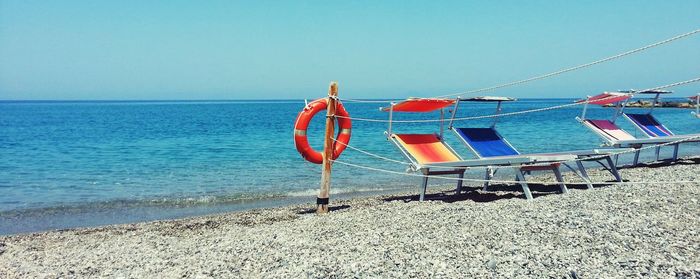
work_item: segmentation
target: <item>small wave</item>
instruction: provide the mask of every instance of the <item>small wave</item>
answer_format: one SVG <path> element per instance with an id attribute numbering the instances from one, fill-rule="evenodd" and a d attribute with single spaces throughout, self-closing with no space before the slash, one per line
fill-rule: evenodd
<path id="1" fill-rule="evenodd" d="M 66 203 L 44 207 L 22 208 L 0 211 L 0 217 L 9 217 L 14 216 L 57 213 L 103 211 L 117 210 L 122 209 L 153 207 L 176 208 L 221 205 L 278 198 L 284 197 L 284 195 L 276 194 L 261 194 L 257 195 L 245 194 L 233 194 L 229 195 L 211 195 L 180 197 L 166 197 L 146 198 L 122 199 L 105 201 Z"/>
<path id="2" fill-rule="evenodd" d="M 381 192 L 395 190 L 399 188 L 372 187 L 370 188 L 333 188 L 329 191 L 331 195 L 348 194 L 358 193 L 375 192 Z M 307 189 L 303 190 L 292 191 L 285 193 L 285 196 L 294 197 L 316 196 L 320 190 L 317 189 Z"/>

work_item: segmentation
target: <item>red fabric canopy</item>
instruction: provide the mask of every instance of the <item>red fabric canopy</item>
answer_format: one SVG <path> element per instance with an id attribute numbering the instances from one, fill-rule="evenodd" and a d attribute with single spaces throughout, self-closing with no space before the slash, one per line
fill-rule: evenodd
<path id="1" fill-rule="evenodd" d="M 414 99 L 408 99 L 393 105 L 393 111 L 398 112 L 428 112 L 444 108 L 451 105 L 455 103 L 455 99 L 446 99 L 424 98 L 418 98 Z M 391 108 L 383 108 L 382 111 L 389 111 Z"/>
<path id="2" fill-rule="evenodd" d="M 697 101 L 700 97 L 700 95 L 695 95 L 697 96 L 691 96 L 687 98 L 694 101 Z"/>
<path id="3" fill-rule="evenodd" d="M 632 97 L 632 94 L 627 93 L 613 92 L 604 92 L 604 93 L 591 97 L 586 100 L 580 100 L 576 102 L 580 103 L 585 102 L 588 100 L 590 104 L 604 105 L 618 102 L 626 100 Z"/>

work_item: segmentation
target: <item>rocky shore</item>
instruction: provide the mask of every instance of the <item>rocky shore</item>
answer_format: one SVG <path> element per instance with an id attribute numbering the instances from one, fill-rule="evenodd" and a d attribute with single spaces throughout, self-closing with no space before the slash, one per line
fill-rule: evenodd
<path id="1" fill-rule="evenodd" d="M 656 183 L 612 185 L 600 182 L 593 191 L 580 184 L 570 184 L 570 194 L 556 194 L 556 186 L 533 186 L 537 194 L 533 201 L 526 201 L 516 186 L 496 186 L 496 192 L 482 192 L 477 188 L 456 196 L 446 188 L 434 190 L 428 202 L 416 202 L 417 187 L 406 194 L 333 201 L 333 211 L 321 217 L 309 212 L 310 204 L 174 220 L 59 231 L 0 237 L 0 278 L 75 278 L 98 277 L 137 278 L 165 277 L 302 278 L 392 277 L 411 278 L 442 277 L 457 278 L 490 277 L 525 278 L 624 278 L 631 277 L 700 278 L 700 157 L 671 164 L 659 164 L 621 170 L 623 177 L 631 182 L 643 181 Z M 601 171 L 590 171 L 594 181 L 609 181 L 610 177 Z M 567 175 L 568 181 L 580 183 L 580 179 Z M 665 181 L 687 181 L 683 183 L 661 183 Z"/>
<path id="2" fill-rule="evenodd" d="M 689 109 L 695 108 L 696 104 L 692 101 L 668 101 L 666 102 L 658 102 L 654 107 L 674 108 L 678 108 Z M 641 100 L 630 102 L 625 107 L 638 108 L 651 108 L 653 104 L 653 101 Z M 603 107 L 614 107 L 614 104 L 608 104 Z"/>

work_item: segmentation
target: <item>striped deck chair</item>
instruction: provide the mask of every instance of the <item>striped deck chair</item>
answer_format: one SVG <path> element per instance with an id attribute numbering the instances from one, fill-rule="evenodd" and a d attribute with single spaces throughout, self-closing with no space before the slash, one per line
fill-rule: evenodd
<path id="1" fill-rule="evenodd" d="M 625 118 L 631 122 L 635 127 L 650 138 L 670 136 L 674 135 L 669 129 L 662 124 L 654 117 L 650 114 L 640 114 L 624 113 Z"/>
<path id="2" fill-rule="evenodd" d="M 587 119 L 583 120 L 579 119 L 583 125 L 593 131 L 605 141 L 604 145 L 620 148 L 632 148 L 639 149 L 644 145 L 669 143 L 694 137 L 700 134 L 686 135 L 675 135 L 668 130 L 664 125 L 654 125 L 654 122 L 658 124 L 658 121 L 649 122 L 650 118 L 646 117 L 639 117 L 638 119 L 641 126 L 637 126 L 647 137 L 642 139 L 636 138 L 629 133 L 619 127 L 614 123 L 608 120 L 601 120 Z M 674 148 L 672 160 L 677 160 L 678 155 L 679 143 L 673 144 Z M 637 165 L 639 160 L 640 151 L 636 150 L 634 158 L 633 165 Z M 625 114 L 635 126 L 637 125 L 628 115 L 630 114 Z M 658 161 L 659 156 L 659 148 L 657 148 L 656 155 Z M 693 140 L 688 140 L 688 142 L 696 142 L 700 140 L 695 139 Z M 653 134 L 657 136 L 650 136 Z"/>
<path id="3" fill-rule="evenodd" d="M 494 159 L 503 160 L 521 158 L 527 159 L 518 163 L 519 167 L 516 170 L 516 180 L 520 182 L 522 188 L 527 198 L 531 200 L 532 196 L 524 174 L 531 171 L 550 170 L 554 173 L 560 187 L 561 193 L 567 193 L 568 191 L 560 171 L 560 165 L 565 161 L 577 159 L 575 155 L 559 153 L 560 154 L 521 154 L 504 138 L 493 128 L 458 128 L 452 127 L 451 130 L 455 132 L 462 141 L 479 159 L 486 163 Z M 487 168 L 485 177 L 484 190 L 488 190 L 489 182 L 493 177 L 497 169 L 491 168 Z M 487 166 L 517 165 L 515 164 L 498 164 L 494 163 Z"/>
<path id="4" fill-rule="evenodd" d="M 452 105 L 457 101 L 453 99 L 421 98 L 411 98 L 398 103 L 392 103 L 390 107 L 380 109 L 389 113 L 388 129 L 385 133 L 387 137 L 402 153 L 411 163 L 411 170 L 423 172 L 423 181 L 421 188 L 420 201 L 424 200 L 429 176 L 445 174 L 458 174 L 460 179 L 457 186 L 456 194 L 461 194 L 462 180 L 465 170 L 471 167 L 484 167 L 506 165 L 520 166 L 524 164 L 531 164 L 537 160 L 527 156 L 509 156 L 464 160 L 446 143 L 442 139 L 444 120 L 444 108 Z M 392 126 L 393 112 L 430 112 L 440 110 L 440 134 L 398 134 L 392 133 Z M 532 198 L 528 187 L 524 184 L 525 193 L 528 200 Z M 570 155 L 561 155 L 562 160 L 567 160 L 574 157 Z M 566 193 L 566 189 L 562 182 L 562 190 Z"/>
<path id="5" fill-rule="evenodd" d="M 677 135 L 675 134 L 652 115 L 650 114 L 636 114 L 624 113 L 624 116 L 639 130 L 645 134 L 648 138 L 669 137 L 696 137 L 700 136 L 700 133 L 693 134 L 689 134 Z"/>
<path id="6" fill-rule="evenodd" d="M 390 134 L 389 138 L 399 149 L 403 154 L 411 163 L 411 170 L 420 172 L 424 175 L 421 187 L 420 200 L 423 201 L 426 193 L 429 176 L 435 175 L 458 174 L 460 179 L 463 178 L 465 170 L 471 167 L 480 167 L 496 165 L 505 165 L 522 164 L 533 161 L 526 156 L 516 157 L 494 158 L 485 160 L 481 159 L 464 160 L 446 143 L 436 134 Z M 462 187 L 462 180 L 459 180 L 457 185 L 456 194 L 461 193 Z M 532 199 L 529 189 L 525 192 L 528 199 Z"/>
<path id="7" fill-rule="evenodd" d="M 463 142 L 478 158 L 513 156 L 524 156 L 519 152 L 494 128 L 453 128 L 452 129 Z M 567 155 L 576 157 L 576 163 L 578 171 L 564 162 L 560 163 L 582 178 L 586 183 L 589 189 L 593 188 L 591 180 L 587 173 L 582 161 L 594 161 L 601 165 L 612 174 L 616 181 L 621 182 L 622 179 L 612 159 L 613 154 L 620 151 L 619 149 L 601 149 L 577 150 L 539 154 L 529 154 L 529 156 L 539 156 L 532 158 L 537 158 L 540 162 L 552 158 L 551 156 Z M 555 167 L 559 162 L 553 161 L 551 170 L 556 174 L 559 170 Z M 487 177 L 493 174 L 487 173 Z M 526 166 L 523 170 L 527 170 Z M 485 184 L 485 187 L 489 185 Z"/>
<path id="8" fill-rule="evenodd" d="M 609 145 L 614 146 L 616 142 L 623 141 L 633 141 L 637 139 L 630 134 L 620 128 L 615 124 L 608 120 L 604 120 L 586 119 L 582 121 L 584 125 L 589 128 L 603 138 L 604 138 Z"/>
<path id="9" fill-rule="evenodd" d="M 665 94 L 670 94 L 670 91 L 658 90 L 650 90 L 638 91 L 630 90 L 632 91 L 610 92 L 604 92 L 595 96 L 590 96 L 583 100 L 576 101 L 579 103 L 585 102 L 581 116 L 575 118 L 586 127 L 604 140 L 604 145 L 619 148 L 632 148 L 636 149 L 633 164 L 637 166 L 642 145 L 653 145 L 674 143 L 674 151 L 672 160 L 676 160 L 678 155 L 678 145 L 677 141 L 699 141 L 696 139 L 688 139 L 698 135 L 675 135 L 652 116 L 651 112 L 659 100 L 660 95 Z M 623 112 L 628 101 L 635 94 L 646 94 L 655 95 L 650 111 L 646 114 L 632 114 Z M 599 120 L 586 118 L 586 112 L 589 104 L 604 106 L 609 105 L 614 105 L 615 109 L 612 120 Z M 636 138 L 631 134 L 615 125 L 615 120 L 619 114 L 624 115 L 634 126 L 644 134 L 648 138 Z M 660 147 L 656 148 L 656 156 L 658 161 L 659 155 Z"/>
<path id="10" fill-rule="evenodd" d="M 435 134 L 392 134 L 389 138 L 401 151 L 404 155 L 412 163 L 411 168 L 415 171 L 419 171 L 424 175 L 419 200 L 423 201 L 427 190 L 428 176 L 434 175 L 457 174 L 460 179 L 464 177 L 465 168 L 460 168 L 454 165 L 463 160 L 452 149 Z M 457 187 L 457 191 L 461 191 L 462 181 L 458 180 Z M 428 165 L 433 166 L 439 170 L 432 170 Z"/>
<path id="11" fill-rule="evenodd" d="M 388 140 L 394 144 L 411 163 L 411 170 L 423 173 L 423 182 L 421 186 L 420 200 L 423 202 L 427 188 L 428 177 L 434 175 L 455 174 L 459 175 L 456 192 L 457 194 L 461 193 L 462 184 L 462 180 L 465 170 L 472 166 L 482 166 L 482 162 L 478 160 L 462 160 L 460 156 L 446 143 L 442 139 L 442 134 L 444 121 L 440 122 L 440 135 L 434 134 L 398 134 L 392 133 L 392 121 L 394 112 L 419 113 L 430 112 L 440 110 L 441 120 L 444 120 L 444 109 L 445 108 L 454 104 L 455 100 L 451 99 L 429 98 L 411 98 L 397 103 L 392 103 L 390 107 L 380 109 L 389 113 L 389 119 L 388 128 L 385 133 Z"/>
<path id="12" fill-rule="evenodd" d="M 633 126 L 643 134 L 652 139 L 668 137 L 672 137 L 680 139 L 684 137 L 688 138 L 700 136 L 700 134 L 696 134 L 676 135 L 672 132 L 664 125 L 659 121 L 650 113 L 644 114 L 623 113 L 624 117 L 633 124 Z M 677 159 L 679 144 L 674 144 L 674 153 L 673 160 Z M 660 152 L 660 147 L 656 147 L 656 159 L 659 160 Z M 700 141 L 700 139 L 688 140 L 688 142 L 695 142 Z"/>

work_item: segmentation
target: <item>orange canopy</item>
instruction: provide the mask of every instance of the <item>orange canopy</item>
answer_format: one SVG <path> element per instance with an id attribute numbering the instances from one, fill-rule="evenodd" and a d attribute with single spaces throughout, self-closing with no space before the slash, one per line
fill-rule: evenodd
<path id="1" fill-rule="evenodd" d="M 604 92 L 604 93 L 591 97 L 586 100 L 580 100 L 576 102 L 582 103 L 588 100 L 589 104 L 593 104 L 602 105 L 610 104 L 626 100 L 632 97 L 632 94 L 628 93 L 614 92 Z"/>
<path id="2" fill-rule="evenodd" d="M 393 111 L 398 112 L 428 112 L 440 109 L 454 104 L 456 100 L 452 99 L 425 98 L 424 98 L 411 98 L 393 105 Z M 386 108 L 382 108 L 383 111 L 388 111 L 392 108 L 388 107 Z"/>

